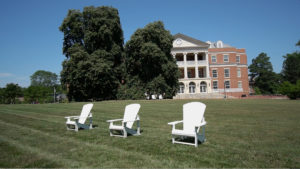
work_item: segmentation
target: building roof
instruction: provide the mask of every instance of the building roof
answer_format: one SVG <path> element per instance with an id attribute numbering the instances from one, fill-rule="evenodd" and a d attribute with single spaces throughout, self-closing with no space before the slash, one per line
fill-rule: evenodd
<path id="1" fill-rule="evenodd" d="M 208 47 L 211 45 L 209 44 L 204 42 L 193 38 L 183 34 L 179 33 L 178 33 L 173 36 L 174 38 L 175 39 L 180 38 L 187 41 L 199 46 L 200 47 Z"/>

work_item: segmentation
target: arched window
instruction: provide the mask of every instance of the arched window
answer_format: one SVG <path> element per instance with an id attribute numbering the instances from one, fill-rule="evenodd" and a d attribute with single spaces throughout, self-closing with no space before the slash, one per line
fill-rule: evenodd
<path id="1" fill-rule="evenodd" d="M 178 93 L 184 93 L 184 89 L 185 87 L 184 83 L 180 82 L 182 83 L 179 83 L 179 89 Z"/>
<path id="2" fill-rule="evenodd" d="M 195 93 L 195 83 L 194 82 L 190 82 L 189 85 L 189 93 Z"/>
<path id="3" fill-rule="evenodd" d="M 207 86 L 206 82 L 202 81 L 200 84 L 200 92 L 202 93 L 207 92 Z"/>

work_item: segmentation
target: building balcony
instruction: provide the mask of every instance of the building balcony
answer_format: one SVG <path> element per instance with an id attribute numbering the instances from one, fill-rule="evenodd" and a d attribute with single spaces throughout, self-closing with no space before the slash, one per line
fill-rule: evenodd
<path id="1" fill-rule="evenodd" d="M 197 62 L 195 61 L 186 61 L 186 66 L 191 67 L 192 66 L 196 66 L 196 62 L 198 66 L 208 66 L 208 62 L 205 60 L 198 60 Z M 183 61 L 178 61 L 176 62 L 179 68 L 180 67 L 184 67 L 185 66 L 185 62 Z"/>
<path id="2" fill-rule="evenodd" d="M 208 64 L 206 60 L 198 60 L 197 64 L 199 65 L 197 66 L 207 66 L 207 64 Z"/>
<path id="3" fill-rule="evenodd" d="M 188 61 L 186 62 L 188 66 L 195 66 L 196 64 L 196 62 L 194 61 Z"/>
<path id="4" fill-rule="evenodd" d="M 178 66 L 179 67 L 184 67 L 184 61 L 178 61 L 176 62 Z"/>

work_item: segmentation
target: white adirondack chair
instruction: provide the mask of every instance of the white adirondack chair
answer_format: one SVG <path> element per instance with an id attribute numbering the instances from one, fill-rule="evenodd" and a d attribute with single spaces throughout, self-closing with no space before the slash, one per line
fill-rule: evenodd
<path id="1" fill-rule="evenodd" d="M 91 104 L 85 104 L 82 109 L 80 116 L 70 116 L 64 117 L 68 120 L 66 121 L 67 129 L 68 130 L 75 130 L 77 132 L 79 128 L 88 129 L 92 129 L 92 114 L 91 110 L 93 106 L 93 104 L 89 103 Z M 90 123 L 86 124 L 85 123 L 88 117 L 89 118 L 89 122 Z M 71 126 L 74 126 L 74 128 L 71 128 Z"/>
<path id="2" fill-rule="evenodd" d="M 110 136 L 117 136 L 126 138 L 128 134 L 135 135 L 140 135 L 140 119 L 138 115 L 139 110 L 141 106 L 139 105 L 141 104 L 130 104 L 125 107 L 125 110 L 123 119 L 118 119 L 110 120 L 106 121 L 110 123 L 109 128 L 110 132 Z M 113 134 L 113 131 L 121 131 L 121 135 L 117 135 Z M 113 123 L 119 121 L 123 122 L 122 123 L 122 125 L 114 125 Z M 137 128 L 136 130 L 132 129 L 133 125 L 136 120 Z"/>
<path id="3" fill-rule="evenodd" d="M 183 120 L 181 121 L 174 121 L 167 124 L 172 125 L 172 144 L 177 143 L 181 144 L 194 145 L 196 148 L 198 145 L 198 140 L 203 143 L 205 140 L 205 128 L 206 122 L 204 117 L 204 113 L 206 108 L 206 105 L 200 102 L 189 102 L 191 103 L 184 104 L 183 107 Z M 175 140 L 176 137 L 181 137 L 182 139 L 188 137 L 194 137 L 195 141 L 194 144 L 186 142 L 183 142 Z M 175 125 L 181 123 L 183 123 L 183 130 L 175 129 Z M 202 128 L 202 133 L 200 133 L 200 128 Z"/>

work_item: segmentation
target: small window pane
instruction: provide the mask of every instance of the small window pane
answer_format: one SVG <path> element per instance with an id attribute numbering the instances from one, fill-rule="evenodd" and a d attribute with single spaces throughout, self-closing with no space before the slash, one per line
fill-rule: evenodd
<path id="1" fill-rule="evenodd" d="M 237 69 L 237 77 L 241 77 L 241 70 L 239 69 Z"/>
<path id="2" fill-rule="evenodd" d="M 238 88 L 242 88 L 242 82 L 240 80 L 238 83 Z"/>
<path id="3" fill-rule="evenodd" d="M 228 62 L 229 60 L 229 55 L 224 55 L 223 58 L 224 58 L 224 62 Z"/>
<path id="4" fill-rule="evenodd" d="M 216 56 L 212 56 L 211 60 L 212 59 L 211 61 L 214 63 L 216 62 Z"/>
<path id="5" fill-rule="evenodd" d="M 230 77 L 230 73 L 229 69 L 224 69 L 224 77 Z"/>
<path id="6" fill-rule="evenodd" d="M 212 70 L 212 74 L 214 78 L 217 78 L 218 77 L 217 72 L 217 70 Z"/>
<path id="7" fill-rule="evenodd" d="M 240 56 L 236 56 L 236 63 L 240 63 Z"/>
<path id="8" fill-rule="evenodd" d="M 228 89 L 230 88 L 230 81 L 225 81 L 225 88 Z"/>
<path id="9" fill-rule="evenodd" d="M 213 81 L 213 89 L 218 89 L 218 81 Z"/>

